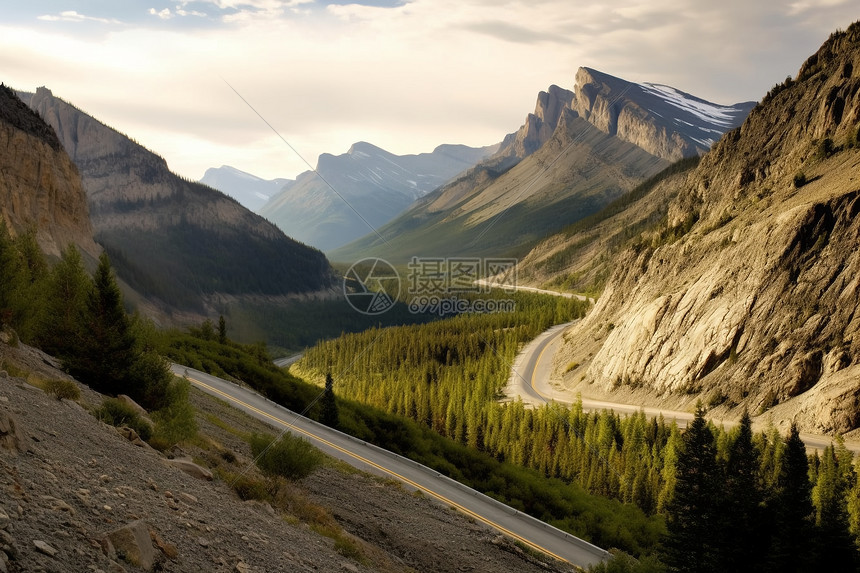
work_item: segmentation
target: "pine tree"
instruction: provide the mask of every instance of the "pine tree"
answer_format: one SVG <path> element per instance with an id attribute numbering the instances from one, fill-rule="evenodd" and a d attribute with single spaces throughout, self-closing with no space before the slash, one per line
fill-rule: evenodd
<path id="1" fill-rule="evenodd" d="M 226 322 L 223 315 L 219 315 L 218 332 L 218 337 L 219 343 L 223 344 L 227 344 Z"/>
<path id="2" fill-rule="evenodd" d="M 841 462 L 837 457 L 835 448 L 831 445 L 824 449 L 815 486 L 812 493 L 816 512 L 818 568 L 829 571 L 854 571 L 857 567 L 857 552 L 849 528 L 849 518 L 846 501 L 846 494 L 853 476 L 850 457 Z"/>
<path id="3" fill-rule="evenodd" d="M 814 512 L 811 495 L 812 486 L 807 473 L 809 467 L 804 444 L 800 437 L 797 426 L 793 423 L 789 435 L 785 442 L 785 448 L 774 498 L 772 503 L 774 520 L 771 548 L 768 560 L 768 570 L 776 572 L 802 572 L 814 570 L 815 558 L 813 554 Z"/>
<path id="4" fill-rule="evenodd" d="M 750 415 L 744 410 L 737 435 L 729 446 L 721 498 L 724 502 L 721 514 L 720 538 L 722 570 L 735 572 L 748 571 L 760 571 L 763 549 L 767 541 L 762 520 L 762 507 L 764 496 L 759 476 L 760 460 L 758 452 L 754 446 Z"/>
<path id="5" fill-rule="evenodd" d="M 93 281 L 93 286 L 87 297 L 84 321 L 84 333 L 79 342 L 77 351 L 66 357 L 64 362 L 68 372 L 79 380 L 99 391 L 114 395 L 129 392 L 127 385 L 128 374 L 135 360 L 135 341 L 131 332 L 129 319 L 123 307 L 122 296 L 112 271 L 109 259 L 106 253 L 102 253 Z"/>
<path id="6" fill-rule="evenodd" d="M 719 522 L 719 487 L 720 469 L 717 461 L 714 437 L 704 417 L 704 410 L 701 404 L 697 408 L 695 418 L 683 435 L 683 444 L 676 463 L 676 482 L 674 494 L 667 508 L 668 536 L 664 543 L 664 561 L 671 570 L 689 573 L 717 572 L 718 554 L 718 541 L 715 536 Z"/>
<path id="7" fill-rule="evenodd" d="M 71 245 L 62 252 L 60 261 L 51 270 L 46 290 L 46 311 L 42 317 L 36 336 L 36 344 L 47 353 L 64 359 L 76 350 L 77 345 L 83 336 L 83 323 L 88 293 L 92 286 L 92 281 L 85 271 L 80 253 L 75 246 Z"/>
<path id="8" fill-rule="evenodd" d="M 339 412 L 338 407 L 333 389 L 334 382 L 331 374 L 327 372 L 324 392 L 322 398 L 322 403 L 321 422 L 326 425 L 333 428 L 337 428 L 339 424 Z"/>

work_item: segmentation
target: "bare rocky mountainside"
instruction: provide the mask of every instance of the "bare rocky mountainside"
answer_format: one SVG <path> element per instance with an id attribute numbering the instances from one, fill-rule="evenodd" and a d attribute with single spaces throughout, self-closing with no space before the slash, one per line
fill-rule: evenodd
<path id="1" fill-rule="evenodd" d="M 146 571 L 231 573 L 316 571 L 354 573 L 361 571 L 404 572 L 425 571 L 564 572 L 573 567 L 538 560 L 501 535 L 421 495 L 413 494 L 391 481 L 361 473 L 331 460 L 303 480 L 282 485 L 274 502 L 244 501 L 236 494 L 238 480 L 253 484 L 263 478 L 252 461 L 250 447 L 242 437 L 252 432 L 278 433 L 273 429 L 196 390 L 191 396 L 200 433 L 194 443 L 163 454 L 149 447 L 135 435 L 100 422 L 90 412 L 104 397 L 81 385 L 81 397 L 75 401 L 51 397 L 38 387 L 46 380 L 67 378 L 47 355 L 24 345 L 0 344 L 0 572 L 129 572 Z"/>
<path id="2" fill-rule="evenodd" d="M 164 159 L 55 96 L 48 89 L 39 88 L 35 94 L 20 94 L 27 104 L 41 115 L 57 134 L 61 143 L 80 171 L 96 239 L 107 250 L 120 277 L 138 293 L 164 310 L 206 313 L 205 301 L 222 296 L 283 296 L 327 289 L 331 283 L 331 269 L 322 253 L 291 239 L 271 223 L 244 208 L 235 200 L 206 186 L 185 180 L 170 172 Z"/>
<path id="3" fill-rule="evenodd" d="M 665 85 L 632 83 L 588 68 L 578 69 L 574 92 L 554 85 L 538 95 L 534 113 L 529 114 L 519 130 L 505 137 L 498 152 L 446 185 L 416 201 L 410 209 L 378 231 L 384 240 L 374 233 L 328 254 L 334 260 L 344 261 L 372 255 L 398 260 L 416 256 L 437 256 L 522 255 L 540 239 L 595 212 L 679 158 L 702 154 L 722 133 L 740 124 L 754 104 L 747 103 L 725 106 L 713 104 Z"/>
<path id="4" fill-rule="evenodd" d="M 11 89 L 0 85 L 0 191 L 0 216 L 10 231 L 15 234 L 33 230 L 40 247 L 47 255 L 57 257 L 68 244 L 75 244 L 84 253 L 95 259 L 101 250 L 94 242 L 85 193 L 77 169 L 63 149 L 54 131 L 22 102 Z"/>
<path id="5" fill-rule="evenodd" d="M 316 171 L 306 171 L 285 186 L 258 210 L 261 215 L 272 221 L 292 237 L 326 251 L 339 247 L 364 235 L 389 221 L 402 212 L 413 202 L 493 153 L 498 146 L 476 148 L 460 145 L 440 145 L 430 153 L 398 156 L 366 142 L 359 142 L 352 145 L 348 152 L 340 155 L 322 154 L 319 158 Z"/>
<path id="6" fill-rule="evenodd" d="M 565 334 L 566 343 L 556 359 L 556 376 L 572 394 L 634 398 L 644 404 L 686 404 L 698 398 L 714 408 L 716 417 L 738 417 L 744 407 L 764 421 L 789 423 L 794 420 L 811 433 L 847 432 L 860 426 L 860 317 L 860 127 L 860 25 L 854 24 L 846 32 L 836 32 L 800 69 L 795 78 L 775 87 L 750 114 L 741 127 L 726 134 L 693 170 L 667 177 L 641 199 L 600 221 L 618 233 L 625 221 L 638 225 L 648 213 L 661 220 L 628 236 L 628 247 L 613 252 L 603 236 L 589 243 L 593 257 L 611 257 L 611 276 L 594 310 Z M 540 282 L 571 272 L 569 264 L 587 268 L 574 245 L 592 231 L 581 229 L 548 240 L 524 262 Z"/>

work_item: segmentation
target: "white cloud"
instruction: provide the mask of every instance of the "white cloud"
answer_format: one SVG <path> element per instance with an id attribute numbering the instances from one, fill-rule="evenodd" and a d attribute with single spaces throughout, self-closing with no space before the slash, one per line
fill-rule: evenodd
<path id="1" fill-rule="evenodd" d="M 173 16 L 169 8 L 165 8 L 159 11 L 153 8 L 149 8 L 149 14 L 157 17 L 163 20 L 170 20 Z"/>
<path id="2" fill-rule="evenodd" d="M 84 15 L 72 10 L 73 11 L 64 11 L 55 15 L 51 14 L 38 16 L 37 19 L 39 20 L 51 22 L 94 22 L 106 24 L 121 24 L 119 20 L 107 18 L 93 17 Z"/>
<path id="3" fill-rule="evenodd" d="M 722 104 L 759 98 L 775 83 L 794 71 L 837 27 L 845 28 L 855 16 L 846 2 L 819 0 L 799 16 L 785 3 L 730 0 L 714 4 L 691 0 L 620 0 L 611 4 L 596 0 L 547 0 L 530 2 L 489 0 L 416 0 L 397 6 L 331 5 L 320 11 L 306 1 L 246 0 L 211 0 L 191 3 L 179 2 L 164 10 L 175 18 L 161 26 L 160 11 L 142 12 L 145 27 L 126 26 L 99 36 L 0 25 L 0 65 L 6 82 L 25 89 L 47 84 L 58 94 L 166 156 L 172 167 L 189 177 L 199 177 L 209 166 L 229 164 L 264 177 L 293 176 L 305 168 L 220 78 L 226 79 L 313 164 L 320 152 L 344 153 L 355 140 L 366 140 L 397 153 L 427 152 L 440 143 L 491 144 L 517 128 L 533 106 L 537 92 L 554 83 L 570 89 L 577 66 L 587 66 L 633 80 L 667 84 Z M 179 29 L 182 15 L 200 16 L 205 11 L 215 27 Z M 220 25 L 217 17 L 221 10 L 233 11 L 229 25 Z M 87 17 L 71 11 L 63 18 L 77 22 Z"/>

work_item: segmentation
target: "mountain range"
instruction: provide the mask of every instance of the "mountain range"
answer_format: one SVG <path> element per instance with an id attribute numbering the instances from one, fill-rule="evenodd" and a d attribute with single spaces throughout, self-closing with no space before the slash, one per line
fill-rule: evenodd
<path id="1" fill-rule="evenodd" d="M 440 145 L 430 153 L 398 156 L 366 142 L 357 142 L 346 153 L 340 155 L 322 154 L 319 158 L 316 170 L 301 173 L 295 181 L 287 184 L 258 209 L 258 213 L 275 223 L 291 237 L 323 250 L 333 249 L 364 235 L 387 222 L 406 208 L 413 202 L 495 151 L 497 146 L 474 148 L 461 145 Z"/>
<path id="2" fill-rule="evenodd" d="M 539 94 L 534 113 L 528 115 L 520 129 L 505 138 L 496 154 L 414 203 L 408 210 L 375 232 L 328 254 L 334 260 L 347 261 L 375 255 L 399 262 L 414 256 L 479 256 L 522 255 L 541 238 L 595 212 L 677 159 L 703 153 L 720 134 L 740 124 L 754 105 L 753 101 L 724 107 L 660 84 L 636 84 L 587 68 L 578 69 L 574 92 L 555 86 Z"/>
<path id="3" fill-rule="evenodd" d="M 593 311 L 568 331 L 555 365 L 559 387 L 591 397 L 685 409 L 701 399 L 717 418 L 738 418 L 743 410 L 782 427 L 796 421 L 803 430 L 820 433 L 847 432 L 860 426 L 860 326 L 856 311 L 860 304 L 860 83 L 860 23 L 834 34 L 791 78 L 773 88 L 740 127 L 727 132 L 697 164 L 686 164 L 662 175 L 594 217 L 545 239 L 521 261 L 519 276 L 539 284 L 603 290 Z"/>

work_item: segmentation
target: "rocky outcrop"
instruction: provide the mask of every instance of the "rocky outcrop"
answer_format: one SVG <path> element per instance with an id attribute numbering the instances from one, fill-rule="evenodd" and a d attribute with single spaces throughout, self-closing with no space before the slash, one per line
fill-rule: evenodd
<path id="1" fill-rule="evenodd" d="M 552 85 L 546 92 L 541 91 L 538 95 L 534 113 L 528 115 L 525 122 L 518 131 L 508 135 L 502 143 L 499 150 L 494 156 L 494 162 L 499 162 L 504 159 L 513 160 L 520 160 L 532 154 L 548 141 L 557 127 L 562 114 L 565 109 L 570 109 L 575 96 L 571 91 Z"/>
<path id="2" fill-rule="evenodd" d="M 568 385 L 610 393 L 621 386 L 648 390 L 654 402 L 678 396 L 699 396 L 731 417 L 746 408 L 753 413 L 771 413 L 780 420 L 797 420 L 807 431 L 844 432 L 860 427 L 860 320 L 856 312 L 860 305 L 860 180 L 857 175 L 860 164 L 860 24 L 836 34 L 801 69 L 796 79 L 774 89 L 739 128 L 726 135 L 684 180 L 661 228 L 643 236 L 615 264 L 616 270 L 593 312 L 567 335 L 570 341 L 558 364 L 578 361 L 586 365 Z M 571 341 L 596 341 L 577 348 Z"/>
<path id="3" fill-rule="evenodd" d="M 533 153 L 549 140 L 558 124 L 564 110 L 571 110 L 605 133 L 634 144 L 651 154 L 669 161 L 704 153 L 725 132 L 741 124 L 753 106 L 754 102 L 723 106 L 706 101 L 671 87 L 657 84 L 636 84 L 583 66 L 576 73 L 574 91 L 569 91 L 554 85 L 546 92 L 539 92 L 534 113 L 528 115 L 524 124 L 518 131 L 507 136 L 493 160 L 520 160 Z"/>
<path id="4" fill-rule="evenodd" d="M 154 549 L 147 524 L 141 520 L 135 520 L 106 534 L 102 541 L 106 555 L 113 560 L 119 558 L 134 566 L 147 571 L 151 571 L 156 561 L 156 553 Z"/>
<path id="5" fill-rule="evenodd" d="M 167 460 L 168 464 L 176 468 L 197 479 L 208 481 L 212 481 L 213 477 L 212 472 L 205 468 L 193 462 L 193 460 L 186 458 L 176 458 Z"/>
<path id="6" fill-rule="evenodd" d="M 0 450 L 4 450 L 14 455 L 18 453 L 26 450 L 28 441 L 27 437 L 22 430 L 21 425 L 13 414 L 3 409 L 0 413 Z"/>
<path id="7" fill-rule="evenodd" d="M 34 230 L 40 247 L 46 254 L 57 257 L 65 247 L 72 243 L 89 255 L 97 257 L 100 251 L 93 239 L 86 198 L 77 169 L 63 150 L 53 130 L 35 114 L 9 89 L 4 86 L 0 88 L 0 190 L 0 215 L 13 234 Z"/>

